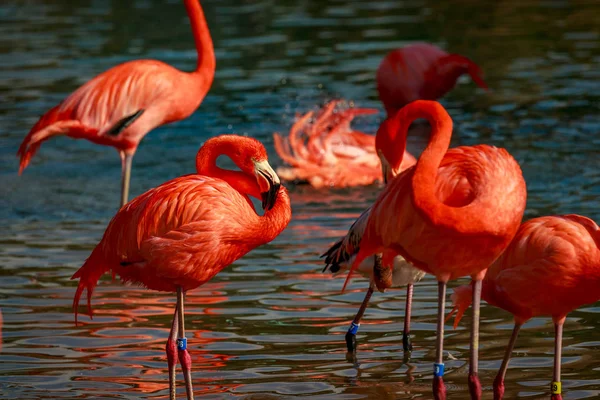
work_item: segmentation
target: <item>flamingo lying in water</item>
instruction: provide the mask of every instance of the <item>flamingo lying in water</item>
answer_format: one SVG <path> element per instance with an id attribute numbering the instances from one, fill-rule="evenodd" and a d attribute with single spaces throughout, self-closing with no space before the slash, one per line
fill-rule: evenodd
<path id="1" fill-rule="evenodd" d="M 345 236 L 332 245 L 323 255 L 326 265 L 323 272 L 328 270 L 333 273 L 349 269 L 360 249 L 360 245 L 369 216 L 372 209 L 368 207 L 352 225 Z M 426 273 L 414 267 L 403 258 L 399 256 L 394 259 L 389 286 L 394 287 L 407 286 L 407 294 L 405 312 L 403 336 L 403 351 L 413 350 L 410 341 L 410 325 L 413 290 L 413 284 L 421 279 Z M 381 157 L 382 173 L 386 183 L 406 169 L 413 166 L 417 161 L 413 158 L 393 153 L 391 160 L 387 160 L 382 150 L 383 146 L 388 146 L 393 143 L 398 127 L 393 124 L 398 122 L 394 119 L 388 119 L 383 122 L 378 130 L 376 137 L 377 154 Z M 365 275 L 369 276 L 371 281 L 364 299 L 345 336 L 348 352 L 352 353 L 356 352 L 356 336 L 363 316 L 375 288 L 380 281 L 377 277 L 390 271 L 381 267 L 381 255 L 376 255 L 366 259 L 358 266 L 358 270 Z"/>
<path id="2" fill-rule="evenodd" d="M 436 360 L 434 366 L 433 394 L 436 399 L 445 399 L 443 352 L 444 315 L 446 282 L 464 276 L 470 276 L 474 282 L 473 302 L 474 310 L 471 338 L 469 385 L 472 398 L 479 399 L 481 395 L 478 373 L 479 306 L 482 280 L 488 267 L 505 250 L 516 233 L 524 212 L 526 200 L 526 186 L 519 165 L 507 151 L 489 145 L 466 146 L 448 149 L 452 133 L 452 120 L 444 108 L 435 101 L 418 100 L 402 108 L 394 117 L 399 127 L 393 145 L 381 148 L 387 160 L 393 157 L 393 152 L 404 153 L 408 129 L 411 122 L 418 118 L 426 118 L 432 127 L 430 139 L 417 164 L 396 176 L 381 192 L 371 210 L 360 247 L 347 278 L 346 284 L 354 271 L 368 256 L 383 252 L 382 265 L 391 267 L 395 256 L 399 255 L 418 268 L 437 277 L 438 283 L 438 312 Z M 389 280 L 376 285 L 390 284 Z M 447 169 L 442 177 L 441 168 Z"/>
<path id="3" fill-rule="evenodd" d="M 281 168 L 277 170 L 282 179 L 290 181 L 306 181 L 314 187 L 330 186 L 335 187 L 344 187 L 370 184 L 381 180 L 379 161 L 372 146 L 374 140 L 371 136 L 352 130 L 350 126 L 353 116 L 376 113 L 375 109 L 362 109 L 341 111 L 335 114 L 334 109 L 339 102 L 331 102 L 319 112 L 315 121 L 311 123 L 312 111 L 296 119 L 287 139 L 274 133 L 275 146 L 278 156 L 292 168 Z M 377 87 L 380 99 L 385 107 L 388 118 L 403 106 L 414 100 L 423 99 L 434 100 L 443 96 L 454 87 L 458 78 L 467 72 L 481 88 L 487 88 L 480 68 L 466 57 L 456 54 L 449 54 L 433 45 L 425 43 L 417 43 L 390 52 L 382 61 L 377 71 Z M 307 138 L 307 143 L 300 137 L 303 133 Z"/>
<path id="4" fill-rule="evenodd" d="M 504 379 L 511 354 L 521 326 L 531 318 L 546 315 L 552 317 L 555 327 L 554 375 L 551 386 L 552 400 L 562 400 L 560 379 L 561 365 L 562 331 L 567 314 L 583 305 L 593 303 L 600 300 L 600 229 L 596 223 L 590 219 L 579 215 L 566 215 L 562 216 L 549 216 L 532 219 L 522 224 L 510 245 L 502 255 L 488 270 L 483 281 L 481 297 L 490 304 L 508 311 L 514 315 L 515 325 L 501 366 L 494 383 L 494 400 L 503 399 L 504 391 Z M 469 286 L 462 286 L 454 289 L 453 299 L 455 306 L 451 314 L 458 310 L 454 325 L 456 327 L 465 310 L 471 303 L 473 288 Z"/>
<path id="5" fill-rule="evenodd" d="M 71 278 L 80 279 L 73 303 L 76 322 L 79 301 L 84 289 L 87 289 L 88 311 L 91 315 L 91 296 L 100 276 L 110 270 L 124 281 L 139 284 L 153 290 L 177 292 L 177 302 L 172 327 L 166 349 L 169 369 L 170 397 L 175 399 L 175 369 L 177 361 L 177 349 L 184 374 L 188 398 L 193 398 L 191 375 L 191 359 L 186 349 L 183 294 L 205 283 L 220 271 L 253 249 L 274 239 L 288 224 L 291 218 L 290 201 L 287 192 L 268 163 L 266 149 L 255 139 L 233 135 L 223 135 L 207 140 L 199 150 L 196 159 L 197 173 L 175 178 L 139 196 L 120 209 L 108 226 L 103 237 L 84 264 Z M 231 158 L 241 171 L 230 171 L 216 167 L 216 160 L 221 154 Z M 249 197 L 262 198 L 264 216 L 258 216 Z"/>
<path id="6" fill-rule="evenodd" d="M 180 71 L 162 62 L 154 60 L 137 60 L 120 64 L 97 76 L 79 88 L 59 104 L 44 114 L 30 131 L 21 144 L 17 154 L 20 158 L 19 175 L 25 169 L 43 142 L 55 136 L 62 135 L 77 139 L 85 139 L 97 144 L 111 146 L 117 149 L 121 158 L 122 166 L 121 207 L 127 203 L 132 159 L 140 142 L 147 133 L 159 126 L 187 118 L 198 108 L 211 86 L 215 70 L 215 58 L 212 40 L 199 0 L 183 0 L 190 20 L 198 57 L 196 70 L 190 73 Z"/>

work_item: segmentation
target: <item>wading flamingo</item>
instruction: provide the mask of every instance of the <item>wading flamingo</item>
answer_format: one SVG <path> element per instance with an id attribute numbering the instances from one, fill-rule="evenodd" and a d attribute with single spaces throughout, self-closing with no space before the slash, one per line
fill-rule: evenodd
<path id="1" fill-rule="evenodd" d="M 371 208 L 367 208 L 352 225 L 345 236 L 332 245 L 323 255 L 326 265 L 323 272 L 328 270 L 334 273 L 348 269 L 358 253 Z M 397 255 L 394 259 L 391 280 L 391 287 L 407 286 L 407 294 L 405 312 L 403 336 L 403 351 L 413 350 L 410 341 L 410 325 L 413 289 L 413 284 L 421 279 L 425 273 L 409 264 L 405 259 Z M 394 159 L 386 160 L 381 147 L 393 144 L 392 138 L 396 135 L 398 127 L 394 125 L 397 120 L 385 120 L 379 127 L 376 137 L 377 154 L 381 157 L 382 174 L 386 183 L 399 173 L 415 164 L 416 160 L 412 157 L 400 156 L 394 153 Z M 364 260 L 358 267 L 359 272 L 370 277 L 370 284 L 364 299 L 345 336 L 348 352 L 352 353 L 356 351 L 356 335 L 360 326 L 360 322 L 376 286 L 380 279 L 375 279 L 375 273 L 380 275 L 390 272 L 386 269 L 382 269 L 380 255 L 375 255 Z"/>
<path id="2" fill-rule="evenodd" d="M 474 315 L 471 331 L 469 386 L 472 398 L 480 399 L 481 387 L 477 376 L 478 358 L 479 311 L 481 283 L 487 269 L 506 248 L 518 229 L 524 212 L 526 200 L 526 186 L 519 165 L 506 150 L 486 145 L 466 146 L 448 149 L 452 132 L 452 120 L 444 108 L 435 101 L 418 100 L 406 106 L 393 116 L 399 127 L 394 146 L 382 147 L 385 158 L 391 159 L 395 150 L 403 155 L 406 145 L 408 126 L 417 118 L 426 118 L 432 128 L 428 144 L 414 167 L 408 169 L 394 178 L 381 192 L 372 208 L 358 253 L 346 280 L 347 284 L 352 272 L 369 256 L 383 252 L 382 260 L 383 266 L 392 266 L 394 256 L 400 255 L 413 265 L 437 277 L 439 290 L 438 297 L 437 347 L 434 369 L 433 391 L 435 399 L 445 399 L 443 352 L 444 314 L 446 282 L 464 276 L 471 276 L 475 289 L 473 293 Z M 440 167 L 447 169 L 442 180 L 439 171 Z"/>
<path id="3" fill-rule="evenodd" d="M 504 391 L 504 379 L 509 361 L 517 336 L 522 325 L 531 318 L 538 316 L 551 316 L 555 326 L 555 352 L 553 381 L 551 385 L 552 400 L 561 400 L 561 357 L 563 324 L 568 313 L 583 305 L 593 303 L 600 300 L 600 229 L 596 223 L 589 218 L 577 215 L 566 215 L 562 216 L 549 216 L 532 219 L 522 224 L 511 244 L 503 254 L 488 270 L 483 282 L 481 297 L 490 304 L 514 314 L 515 325 L 499 371 L 494 382 L 494 400 L 503 399 Z M 465 310 L 470 305 L 473 289 L 468 285 L 455 288 L 452 296 L 455 306 L 451 314 L 458 310 L 454 325 L 456 327 Z"/>
<path id="4" fill-rule="evenodd" d="M 386 55 L 380 64 L 377 71 L 377 88 L 380 99 L 384 106 L 389 117 L 405 105 L 416 100 L 437 100 L 453 89 L 459 77 L 467 72 L 479 87 L 486 89 L 488 88 L 482 77 L 483 73 L 479 66 L 469 59 L 459 54 L 450 54 L 434 45 L 426 43 L 416 43 L 392 51 Z"/>
<path id="5" fill-rule="evenodd" d="M 87 289 L 88 311 L 91 317 L 91 296 L 100 276 L 108 271 L 119 275 L 124 282 L 131 282 L 159 291 L 177 292 L 177 304 L 166 349 L 169 369 L 170 397 L 175 399 L 175 369 L 178 357 L 184 373 L 188 398 L 193 398 L 191 376 L 191 359 L 186 349 L 183 294 L 203 284 L 224 268 L 253 249 L 274 239 L 288 224 L 291 218 L 290 202 L 287 192 L 268 163 L 266 150 L 260 142 L 254 139 L 235 135 L 222 135 L 206 141 L 198 152 L 196 159 L 197 173 L 175 178 L 137 197 L 121 209 L 110 222 L 102 239 L 81 268 L 73 275 L 72 279 L 80 278 L 73 305 L 76 323 L 78 306 L 83 290 Z M 216 160 L 221 154 L 231 158 L 241 171 L 230 171 L 216 167 Z M 264 216 L 258 216 L 249 197 L 262 198 Z"/>
<path id="6" fill-rule="evenodd" d="M 115 147 L 119 153 L 122 165 L 121 206 L 127 203 L 132 159 L 139 143 L 147 133 L 159 126 L 187 118 L 198 108 L 212 84 L 215 70 L 215 59 L 212 41 L 203 11 L 198 0 L 183 0 L 190 20 L 198 57 L 196 70 L 190 73 L 180 71 L 171 66 L 157 60 L 138 60 L 122 63 L 97 76 L 79 88 L 59 104 L 45 113 L 33 127 L 21 144 L 17 154 L 20 158 L 19 175 L 28 165 L 31 158 L 43 142 L 55 136 L 62 135 L 77 139 L 85 139 L 97 144 Z"/>
<path id="7" fill-rule="evenodd" d="M 343 109 L 339 101 L 331 101 L 317 113 L 309 112 L 297 118 L 288 136 L 284 137 L 277 133 L 273 134 L 275 149 L 281 159 L 291 166 L 277 168 L 278 175 L 285 181 L 294 181 L 307 182 L 315 188 L 328 187 L 335 187 L 339 188 L 373 184 L 382 180 L 380 160 L 375 150 L 375 137 L 352 129 L 350 125 L 354 117 L 378 113 L 376 109 L 362 108 Z M 404 167 L 415 161 L 413 156 L 406 153 Z"/>

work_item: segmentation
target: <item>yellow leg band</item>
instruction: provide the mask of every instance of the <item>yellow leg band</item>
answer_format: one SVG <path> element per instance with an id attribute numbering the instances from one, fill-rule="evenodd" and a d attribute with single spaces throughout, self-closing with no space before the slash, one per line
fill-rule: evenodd
<path id="1" fill-rule="evenodd" d="M 551 393 L 554 394 L 561 394 L 561 382 L 552 382 L 551 387 Z"/>

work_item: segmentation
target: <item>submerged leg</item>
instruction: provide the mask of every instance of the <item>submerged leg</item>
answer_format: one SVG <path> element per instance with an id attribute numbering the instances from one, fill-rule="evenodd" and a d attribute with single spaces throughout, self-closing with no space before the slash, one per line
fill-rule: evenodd
<path id="1" fill-rule="evenodd" d="M 471 329 L 470 358 L 470 362 L 468 382 L 469 390 L 471 395 L 471 399 L 475 399 L 477 400 L 481 399 L 482 393 L 482 388 L 478 376 L 478 361 L 479 339 L 480 302 L 482 286 L 482 280 L 475 280 L 472 282 L 473 288 L 473 294 L 472 303 L 473 311 Z"/>
<path id="2" fill-rule="evenodd" d="M 191 358 L 187 349 L 187 340 L 185 336 L 184 313 L 184 297 L 182 288 L 178 286 L 177 290 L 179 314 L 179 335 L 177 341 L 178 353 L 184 376 L 186 388 L 187 398 L 188 400 L 192 400 L 194 399 L 191 375 Z"/>
<path id="3" fill-rule="evenodd" d="M 509 361 L 520 329 L 522 324 L 515 322 L 514 328 L 500 368 L 496 377 L 494 381 L 493 387 L 494 395 L 494 400 L 502 400 L 504 393 L 504 380 Z"/>
<path id="4" fill-rule="evenodd" d="M 367 307 L 374 290 L 371 284 L 370 285 L 364 299 L 347 332 L 345 338 L 348 352 L 352 353 L 356 351 L 356 334 L 359 328 L 361 320 Z"/>
<path id="5" fill-rule="evenodd" d="M 412 301 L 414 286 L 412 283 L 407 285 L 407 293 L 406 302 L 404 323 L 404 327 L 402 339 L 403 343 L 403 348 L 405 352 L 412 351 L 412 345 L 410 335 L 410 329 L 411 313 Z"/>
<path id="6" fill-rule="evenodd" d="M 446 389 L 443 380 L 444 371 L 443 354 L 444 323 L 446 287 L 446 282 L 438 282 L 438 310 L 437 331 L 436 360 L 434 366 L 433 391 L 435 400 L 446 400 Z"/>
<path id="7" fill-rule="evenodd" d="M 125 152 L 121 151 L 119 153 L 121 158 L 122 168 L 121 196 L 121 203 L 120 207 L 123 207 L 128 201 L 128 197 L 130 178 L 132 162 L 133 155 L 129 154 L 125 154 Z"/>
<path id="8" fill-rule="evenodd" d="M 562 340 L 563 326 L 565 318 L 563 318 L 555 323 L 555 349 L 554 366 L 553 381 L 551 384 L 551 400 L 562 400 L 562 390 L 560 378 L 561 378 L 561 362 L 562 344 Z"/>
<path id="9" fill-rule="evenodd" d="M 171 331 L 167 342 L 166 349 L 168 363 L 169 375 L 169 395 L 170 400 L 176 400 L 176 366 L 178 361 L 177 350 L 177 338 L 179 325 L 178 322 L 178 307 L 176 306 L 173 318 Z"/>

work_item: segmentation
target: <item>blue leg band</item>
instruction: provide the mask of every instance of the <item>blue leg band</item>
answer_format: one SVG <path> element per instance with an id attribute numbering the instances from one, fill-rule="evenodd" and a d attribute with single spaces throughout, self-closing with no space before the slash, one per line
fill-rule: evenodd
<path id="1" fill-rule="evenodd" d="M 434 376 L 437 377 L 443 377 L 444 375 L 444 373 L 445 367 L 443 363 L 439 364 L 438 363 L 434 363 Z"/>
<path id="2" fill-rule="evenodd" d="M 184 338 L 178 338 L 177 341 L 177 346 L 178 350 L 186 350 L 187 348 L 187 338 L 183 337 Z"/>
<path id="3" fill-rule="evenodd" d="M 360 324 L 356 324 L 355 322 L 352 322 L 350 327 L 348 331 L 350 333 L 353 335 L 356 335 L 360 326 Z"/>

